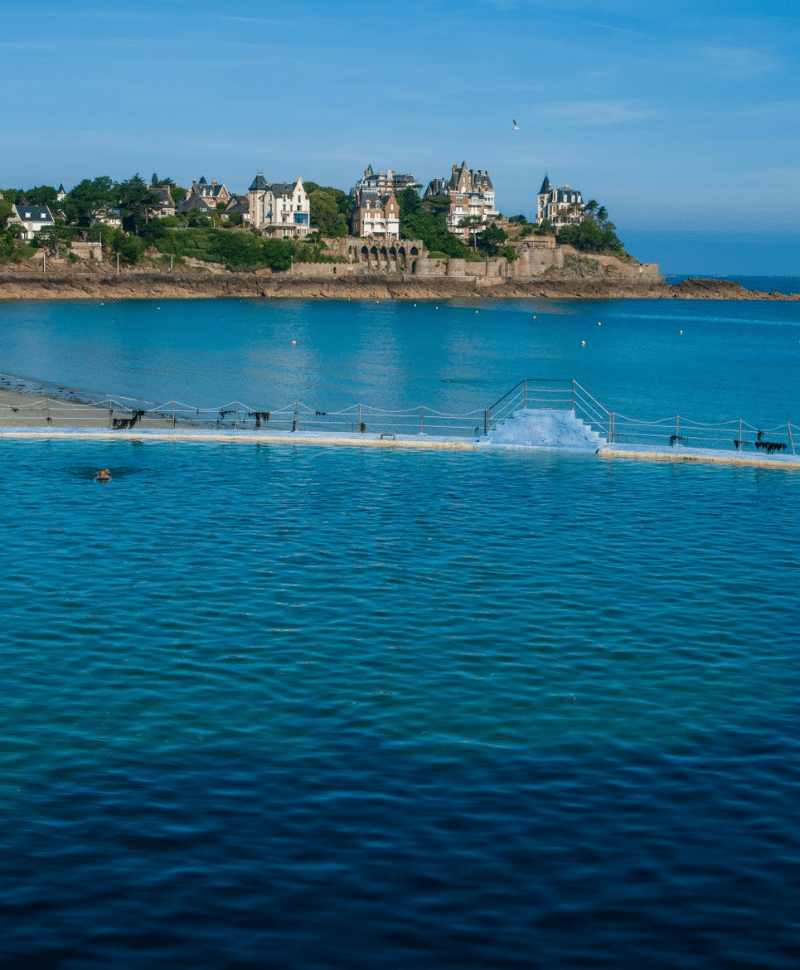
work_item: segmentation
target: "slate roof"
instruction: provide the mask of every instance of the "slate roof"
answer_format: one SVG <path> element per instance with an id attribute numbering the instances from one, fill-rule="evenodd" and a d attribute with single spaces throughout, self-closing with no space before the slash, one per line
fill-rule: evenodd
<path id="1" fill-rule="evenodd" d="M 287 196 L 291 196 L 294 188 L 294 184 L 284 183 L 273 183 L 270 187 L 271 190 L 276 197 L 285 195 Z"/>
<path id="2" fill-rule="evenodd" d="M 544 194 L 548 193 L 551 189 L 551 183 L 546 172 L 542 184 L 538 194 Z"/>
<path id="3" fill-rule="evenodd" d="M 16 211 L 19 218 L 24 221 L 47 222 L 53 222 L 53 217 L 48 207 L 44 206 L 19 203 L 13 206 Z"/>
<path id="4" fill-rule="evenodd" d="M 269 191 L 277 198 L 283 196 L 292 196 L 294 189 L 296 183 L 268 183 L 264 177 L 260 172 L 254 180 L 249 191 Z"/>
<path id="5" fill-rule="evenodd" d="M 225 211 L 226 213 L 233 212 L 238 212 L 244 214 L 249 212 L 249 197 L 246 195 L 240 195 L 234 194 L 231 197 Z"/>
<path id="6" fill-rule="evenodd" d="M 204 197 L 215 198 L 219 196 L 224 188 L 223 184 L 210 185 L 205 182 L 198 182 L 197 185 L 200 191 L 195 193 L 201 195 Z"/>
<path id="7" fill-rule="evenodd" d="M 211 213 L 215 211 L 215 206 L 211 204 L 202 197 L 196 194 L 192 194 L 189 199 L 176 203 L 176 212 L 186 213 L 195 210 L 205 213 Z"/>

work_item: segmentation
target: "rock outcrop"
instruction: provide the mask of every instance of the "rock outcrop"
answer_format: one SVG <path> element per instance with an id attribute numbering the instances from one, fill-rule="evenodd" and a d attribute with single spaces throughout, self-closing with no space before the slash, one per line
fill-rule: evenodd
<path id="1" fill-rule="evenodd" d="M 494 277 L 486 278 L 417 277 L 405 274 L 347 275 L 313 278 L 280 273 L 267 275 L 251 273 L 185 273 L 124 272 L 119 275 L 104 272 L 34 273 L 0 268 L 0 300 L 82 300 L 228 298 L 280 298 L 338 300 L 439 300 L 472 298 L 578 300 L 645 299 L 800 300 L 800 295 L 752 291 L 730 281 L 713 279 L 691 279 L 672 285 L 660 279 L 620 279 L 607 276 L 577 276 L 555 272 L 527 279 Z"/>

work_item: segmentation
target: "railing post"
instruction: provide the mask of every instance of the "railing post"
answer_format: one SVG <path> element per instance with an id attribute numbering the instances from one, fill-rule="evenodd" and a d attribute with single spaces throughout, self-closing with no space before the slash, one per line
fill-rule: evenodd
<path id="1" fill-rule="evenodd" d="M 421 427 L 420 434 L 424 436 L 424 405 L 421 405 L 420 409 L 420 413 Z"/>
<path id="2" fill-rule="evenodd" d="M 571 384 L 571 407 L 574 414 L 575 408 L 575 381 L 576 380 L 572 379 Z"/>
<path id="3" fill-rule="evenodd" d="M 298 412 L 299 406 L 296 400 L 295 407 L 295 412 L 293 426 L 292 431 L 295 432 L 298 430 Z"/>
<path id="4" fill-rule="evenodd" d="M 238 403 L 236 403 L 235 406 L 235 410 L 234 429 L 236 430 L 238 426 Z"/>
<path id="5" fill-rule="evenodd" d="M 171 403 L 172 421 L 173 428 L 175 428 L 176 424 L 175 415 L 175 404 L 174 399 Z"/>
<path id="6" fill-rule="evenodd" d="M 360 403 L 359 402 L 358 409 L 358 424 L 359 432 L 361 431 L 362 423 L 362 407 Z"/>
<path id="7" fill-rule="evenodd" d="M 525 378 L 524 381 L 524 409 L 527 410 L 527 378 Z"/>
<path id="8" fill-rule="evenodd" d="M 680 433 L 679 428 L 679 415 L 676 414 L 676 433 L 675 444 L 678 445 L 679 443 L 679 437 Z"/>
<path id="9" fill-rule="evenodd" d="M 615 413 L 612 411 L 609 416 L 609 443 L 614 443 L 615 427 Z"/>
<path id="10" fill-rule="evenodd" d="M 488 436 L 489 430 L 489 421 L 490 409 L 485 407 L 484 422 L 484 434 Z"/>
<path id="11" fill-rule="evenodd" d="M 742 451 L 742 422 L 740 417 L 738 424 L 739 428 L 738 441 L 738 446 L 737 450 Z"/>
<path id="12" fill-rule="evenodd" d="M 787 428 L 790 445 L 792 449 L 792 454 L 794 455 L 796 454 L 795 449 L 791 428 L 791 424 L 787 421 Z"/>

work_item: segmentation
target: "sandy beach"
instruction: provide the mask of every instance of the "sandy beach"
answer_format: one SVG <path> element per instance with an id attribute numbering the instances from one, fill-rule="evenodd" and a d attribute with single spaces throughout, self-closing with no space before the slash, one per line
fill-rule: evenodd
<path id="1" fill-rule="evenodd" d="M 94 431 L 105 429 L 111 430 L 114 419 L 130 419 L 131 411 L 110 408 L 79 400 L 76 396 L 68 394 L 61 399 L 45 392 L 39 394 L 18 388 L 24 387 L 23 382 L 16 382 L 6 375 L 0 388 L 0 428 L 48 428 L 59 429 L 80 427 Z M 169 419 L 145 418 L 138 422 L 145 428 L 164 428 Z"/>

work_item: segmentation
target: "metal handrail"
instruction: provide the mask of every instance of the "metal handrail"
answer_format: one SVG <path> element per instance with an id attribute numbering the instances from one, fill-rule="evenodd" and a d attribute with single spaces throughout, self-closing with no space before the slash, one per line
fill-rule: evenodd
<path id="1" fill-rule="evenodd" d="M 663 442 L 673 446 L 756 448 L 762 450 L 790 449 L 795 454 L 795 439 L 800 436 L 800 428 L 790 422 L 764 429 L 738 418 L 714 424 L 677 415 L 650 421 L 610 411 L 575 380 L 523 379 L 489 406 L 462 413 L 443 411 L 421 405 L 398 409 L 385 409 L 361 403 L 327 412 L 298 401 L 264 412 L 236 399 L 218 407 L 197 407 L 173 400 L 158 405 L 123 397 L 108 397 L 98 402 L 77 402 L 44 398 L 34 399 L 29 403 L 0 405 L 0 426 L 5 414 L 36 413 L 51 426 L 56 420 L 72 427 L 77 416 L 89 416 L 94 423 L 106 421 L 109 428 L 131 427 L 144 421 L 178 424 L 240 430 L 258 430 L 267 426 L 280 430 L 344 431 L 412 435 L 448 435 L 464 437 L 486 434 L 519 409 L 568 410 L 607 437 L 608 442 L 645 443 Z"/>

